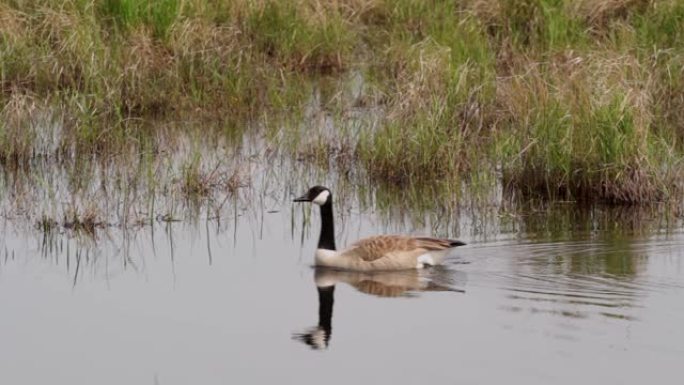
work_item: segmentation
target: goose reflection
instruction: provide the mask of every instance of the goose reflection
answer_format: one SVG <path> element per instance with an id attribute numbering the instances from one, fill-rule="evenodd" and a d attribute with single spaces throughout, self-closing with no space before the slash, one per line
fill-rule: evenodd
<path id="1" fill-rule="evenodd" d="M 328 347 L 332 333 L 332 321 L 335 286 L 340 283 L 348 284 L 361 293 L 384 298 L 409 297 L 414 297 L 423 292 L 443 292 L 466 293 L 463 289 L 456 288 L 465 285 L 465 273 L 451 270 L 441 265 L 430 269 L 380 272 L 369 272 L 345 271 L 319 267 L 315 269 L 314 278 L 319 300 L 318 325 L 311 328 L 304 332 L 293 333 L 293 339 L 304 343 L 315 350 L 322 350 Z"/>

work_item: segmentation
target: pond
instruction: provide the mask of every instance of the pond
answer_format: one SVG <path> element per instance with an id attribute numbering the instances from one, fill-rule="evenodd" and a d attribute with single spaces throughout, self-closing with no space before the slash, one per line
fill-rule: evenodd
<path id="1" fill-rule="evenodd" d="M 440 215 L 391 215 L 372 200 L 364 203 L 349 192 L 336 204 L 338 245 L 343 245 L 365 236 L 382 233 L 432 234 L 458 237 L 469 244 L 456 250 L 442 266 L 420 271 L 366 274 L 314 269 L 312 265 L 320 220 L 317 210 L 292 203 L 291 199 L 316 181 L 306 179 L 271 185 L 263 194 L 247 194 L 233 203 L 234 216 L 180 222 L 156 220 L 153 225 L 134 230 L 102 229 L 96 236 L 60 234 L 45 235 L 11 221 L 5 221 L 0 252 L 0 380 L 13 384 L 50 383 L 54 384 L 321 383 L 512 383 L 545 384 L 670 382 L 679 375 L 684 356 L 684 264 L 682 259 L 684 236 L 677 226 L 665 228 L 605 207 L 582 213 L 571 207 L 560 218 L 546 212 L 511 220 L 495 215 L 485 227 L 482 219 L 463 211 L 456 215 L 458 223 L 440 228 Z"/>

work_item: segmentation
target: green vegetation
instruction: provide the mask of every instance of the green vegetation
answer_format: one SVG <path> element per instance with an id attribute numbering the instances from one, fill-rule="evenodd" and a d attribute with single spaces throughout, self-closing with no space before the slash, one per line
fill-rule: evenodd
<path id="1" fill-rule="evenodd" d="M 235 164 L 218 166 L 216 147 L 195 148 L 177 160 L 178 135 L 193 143 L 210 137 L 228 147 L 241 143 L 244 134 L 264 134 L 270 146 L 320 166 L 337 168 L 342 174 L 390 186 L 432 185 L 459 195 L 464 186 L 504 189 L 525 197 L 611 203 L 643 203 L 680 200 L 684 176 L 680 170 L 684 149 L 684 3 L 676 0 L 521 0 L 420 1 L 416 0 L 343 0 L 332 2 L 312 0 L 165 0 L 150 2 L 138 0 L 0 0 L 0 162 L 6 172 L 54 164 L 70 179 L 71 193 L 86 196 L 98 172 L 126 158 L 118 173 L 118 189 L 134 198 L 143 190 L 154 196 L 131 199 L 136 204 L 156 208 L 159 194 L 212 199 L 214 191 L 233 191 L 240 183 L 230 177 L 240 169 L 237 149 L 227 150 Z M 106 224 L 89 207 L 68 213 L 69 223 Z M 50 207 L 42 226 L 68 212 Z"/>
<path id="2" fill-rule="evenodd" d="M 408 47 L 400 50 L 402 57 L 388 55 L 381 68 L 399 68 L 404 71 L 389 77 L 388 121 L 378 131 L 362 137 L 359 154 L 377 180 L 410 184 L 472 181 L 473 175 L 501 170 L 504 186 L 528 196 L 617 203 L 640 203 L 681 199 L 682 117 L 680 111 L 684 93 L 681 70 L 684 64 L 684 51 L 679 42 L 672 39 L 684 26 L 684 8 L 677 2 L 603 1 L 599 2 L 537 1 L 491 1 L 467 3 L 461 9 L 429 6 L 410 13 L 412 20 L 401 20 L 405 13 L 389 14 L 406 25 L 427 26 L 403 39 Z M 405 2 L 403 10 L 421 7 L 414 2 Z"/>

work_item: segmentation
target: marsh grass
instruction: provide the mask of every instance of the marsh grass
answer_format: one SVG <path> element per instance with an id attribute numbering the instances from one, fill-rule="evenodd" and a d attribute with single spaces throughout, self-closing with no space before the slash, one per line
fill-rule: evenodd
<path id="1" fill-rule="evenodd" d="M 182 176 L 181 189 L 184 194 L 189 197 L 203 198 L 209 196 L 212 191 L 218 186 L 222 184 L 228 184 L 221 181 L 221 176 L 219 172 L 220 162 L 211 171 L 205 171 L 200 168 L 202 164 L 200 155 L 195 153 L 182 168 Z"/>
<path id="2" fill-rule="evenodd" d="M 167 121 L 158 127 L 128 125 L 124 134 L 131 135 L 133 139 L 123 140 L 97 152 L 82 152 L 77 144 L 68 146 L 59 135 L 46 141 L 45 151 L 39 154 L 31 152 L 18 163 L 3 162 L 2 215 L 6 218 L 24 218 L 34 223 L 39 231 L 95 235 L 98 231 L 109 227 L 132 228 L 153 225 L 158 222 L 167 222 L 166 218 L 185 220 L 210 212 L 212 217 L 219 217 L 231 209 L 226 201 L 241 194 L 241 190 L 249 187 L 251 174 L 248 161 L 231 143 L 236 139 L 215 127 L 210 135 L 198 128 L 190 130 L 183 125 L 177 127 Z"/>
<path id="3" fill-rule="evenodd" d="M 351 44 L 342 42 L 341 22 L 333 17 L 318 21 L 302 20 L 291 3 L 267 2 L 251 6 L 246 2 L 228 2 L 211 6 L 202 1 L 165 0 L 152 3 L 134 0 L 111 0 L 100 2 L 67 1 L 58 4 L 51 2 L 33 2 L 30 7 L 4 3 L 0 7 L 0 52 L 3 58 L 0 71 L 1 97 L 7 98 L 18 92 L 63 104 L 70 114 L 81 115 L 93 123 L 87 131 L 97 134 L 109 129 L 113 121 L 161 116 L 222 118 L 234 123 L 243 122 L 257 107 L 268 106 L 278 98 L 287 97 L 286 105 L 296 106 L 301 95 L 295 92 L 303 73 L 317 74 L 338 66 Z M 289 28 L 291 33 L 283 36 L 267 31 L 270 21 Z M 215 23 L 215 7 L 223 9 L 224 23 Z"/>
<path id="4" fill-rule="evenodd" d="M 342 71 L 346 68 L 356 35 L 354 30 L 348 28 L 348 24 L 338 10 L 327 8 L 323 3 L 288 1 L 282 2 L 266 1 L 255 9 L 250 9 L 246 22 L 246 32 L 251 38 L 257 50 L 266 55 L 267 59 L 276 61 L 280 66 L 310 72 L 328 74 Z"/>
<path id="5" fill-rule="evenodd" d="M 156 38 L 166 38 L 170 29 L 173 24 L 179 17 L 182 11 L 183 1 L 175 0 L 163 0 L 151 2 L 136 0 L 104 0 L 96 11 L 106 20 L 113 24 L 117 27 L 127 31 L 143 25 L 150 26 Z"/>
<path id="6" fill-rule="evenodd" d="M 409 186 L 416 183 L 450 183 L 455 187 L 476 175 L 500 169 L 505 187 L 526 196 L 613 203 L 642 203 L 680 199 L 681 127 L 678 108 L 668 108 L 681 103 L 682 50 L 672 38 L 684 24 L 678 2 L 651 4 L 640 1 L 571 2 L 557 1 L 477 1 L 458 9 L 435 8 L 436 12 L 452 16 L 453 24 L 427 10 L 386 15 L 388 25 L 395 16 L 405 24 L 422 26 L 402 36 L 404 47 L 397 56 L 388 55 L 390 87 L 387 122 L 381 129 L 361 137 L 360 154 L 373 178 Z"/>
<path id="7" fill-rule="evenodd" d="M 684 151 L 684 6 L 679 1 L 607 0 L 475 0 L 462 2 L 358 0 L 214 1 L 67 0 L 0 3 L 0 165 L 17 180 L 36 174 L 55 191 L 39 190 L 51 198 L 69 196 L 99 200 L 96 206 L 52 204 L 31 214 L 39 227 L 51 222 L 88 228 L 101 224 L 148 222 L 159 215 L 177 215 L 178 200 L 196 199 L 215 205 L 251 182 L 241 170 L 240 149 L 247 134 L 265 139 L 267 151 L 283 153 L 348 177 L 355 182 L 407 188 L 420 184 L 461 197 L 466 185 L 481 191 L 502 188 L 513 195 L 533 198 L 628 204 L 679 200 L 682 192 L 681 162 Z M 14 191 L 13 202 L 47 199 L 25 187 Z M 190 150 L 186 144 L 209 138 L 225 145 L 222 149 L 211 142 Z M 45 170 L 55 166 L 66 182 L 62 186 Z M 361 79 L 357 91 L 349 91 L 351 79 Z M 232 161 L 216 161 L 219 155 Z"/>
<path id="8" fill-rule="evenodd" d="M 506 182 L 519 187 L 525 192 L 567 199 L 593 200 L 597 198 L 610 202 L 633 203 L 664 200 L 673 192 L 668 184 L 677 178 L 672 133 L 657 132 L 653 127 L 653 102 L 652 95 L 657 84 L 651 72 L 641 66 L 637 59 L 629 55 L 607 56 L 587 56 L 565 57 L 553 63 L 528 63 L 526 75 L 510 77 L 502 85 L 500 92 L 511 116 L 516 118 L 510 122 L 513 130 L 502 133 L 497 152 L 504 155 L 504 171 Z"/>

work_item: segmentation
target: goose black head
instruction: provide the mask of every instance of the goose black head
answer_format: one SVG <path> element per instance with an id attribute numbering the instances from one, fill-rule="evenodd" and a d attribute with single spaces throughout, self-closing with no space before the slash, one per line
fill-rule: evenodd
<path id="1" fill-rule="evenodd" d="M 320 206 L 324 205 L 330 200 L 332 195 L 329 189 L 323 186 L 314 186 L 309 189 L 307 193 L 298 198 L 294 199 L 294 202 L 311 202 Z"/>

